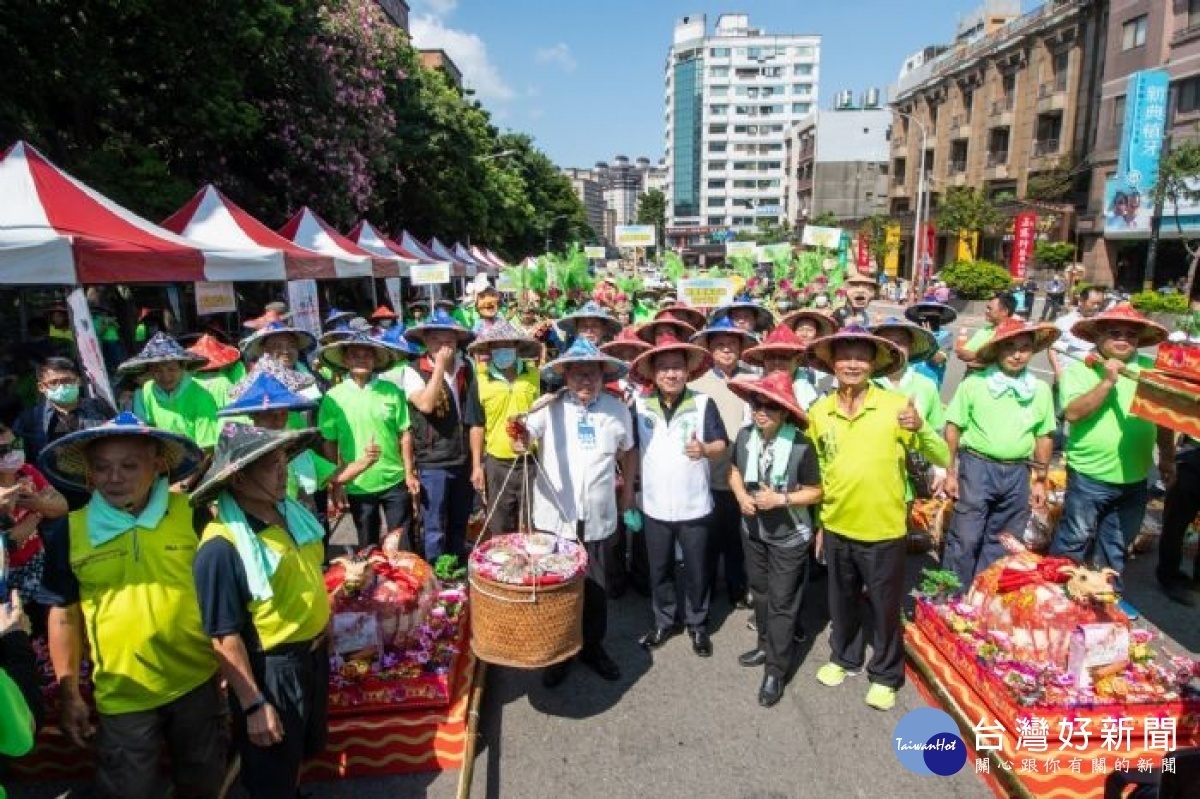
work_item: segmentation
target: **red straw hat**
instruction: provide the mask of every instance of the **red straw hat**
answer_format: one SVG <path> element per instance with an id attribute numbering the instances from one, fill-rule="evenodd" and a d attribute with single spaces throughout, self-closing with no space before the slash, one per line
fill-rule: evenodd
<path id="1" fill-rule="evenodd" d="M 680 340 L 688 340 L 697 332 L 696 328 L 684 321 L 678 319 L 666 317 L 660 317 L 636 327 L 636 332 L 639 339 L 653 346 L 660 337 L 668 335 Z"/>
<path id="2" fill-rule="evenodd" d="M 793 357 L 799 357 L 803 355 L 806 349 L 805 345 L 796 335 L 792 328 L 781 322 L 767 336 L 763 343 L 747 349 L 742 354 L 742 360 L 751 365 L 762 366 L 765 356 L 775 354 Z"/>
<path id="3" fill-rule="evenodd" d="M 1093 317 L 1076 322 L 1071 329 L 1072 334 L 1085 341 L 1095 343 L 1106 326 L 1113 324 L 1133 325 L 1139 328 L 1138 347 L 1145 347 L 1158 345 L 1167 339 L 1168 335 L 1166 328 L 1145 317 L 1128 303 L 1123 302 Z"/>
<path id="4" fill-rule="evenodd" d="M 240 358 L 241 354 L 238 348 L 221 343 L 215 336 L 208 334 L 203 334 L 187 350 L 192 353 L 207 359 L 207 363 L 197 370 L 203 372 L 216 371 L 237 362 Z"/>
<path id="5" fill-rule="evenodd" d="M 396 313 L 392 309 L 385 305 L 381 305 L 369 315 L 368 319 L 372 320 L 383 319 L 394 319 L 398 318 Z"/>
<path id="6" fill-rule="evenodd" d="M 789 376 L 782 372 L 775 372 L 760 378 L 741 377 L 728 381 L 727 386 L 735 395 L 749 402 L 752 397 L 764 399 L 782 407 L 792 416 L 794 422 L 801 427 L 806 427 L 808 422 L 807 414 L 796 401 L 793 385 Z"/>
<path id="7" fill-rule="evenodd" d="M 630 373 L 648 382 L 653 381 L 654 361 L 660 355 L 672 353 L 681 353 L 685 356 L 689 382 L 703 375 L 712 365 L 711 355 L 704 348 L 680 340 L 671 330 L 663 333 L 654 347 L 638 355 L 630 365 Z"/>
<path id="8" fill-rule="evenodd" d="M 701 329 L 707 324 L 707 315 L 696 309 L 679 303 L 675 303 L 660 309 L 655 315 L 654 320 L 671 319 L 683 322 L 692 327 L 693 331 Z"/>
<path id="9" fill-rule="evenodd" d="M 628 327 L 621 330 L 615 340 L 601 345 L 599 349 L 604 353 L 627 363 L 633 360 L 642 353 L 651 349 L 652 345 L 640 339 L 636 328 Z"/>
<path id="10" fill-rule="evenodd" d="M 1000 344 L 1026 334 L 1034 338 L 1034 353 L 1047 349 L 1058 339 L 1060 332 L 1055 326 L 1048 324 L 1029 324 L 1016 317 L 1012 317 L 997 325 L 991 339 L 976 351 L 976 357 L 980 362 L 989 363 L 997 359 Z"/>
<path id="11" fill-rule="evenodd" d="M 786 326 L 794 331 L 801 320 L 811 321 L 817 328 L 819 337 L 835 333 L 839 326 L 838 323 L 833 317 L 814 309 L 800 309 L 787 314 L 781 320 L 780 324 Z"/>

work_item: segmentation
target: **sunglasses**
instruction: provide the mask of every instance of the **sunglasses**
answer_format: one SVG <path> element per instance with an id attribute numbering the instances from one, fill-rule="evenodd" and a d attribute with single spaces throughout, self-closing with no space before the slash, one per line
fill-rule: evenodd
<path id="1" fill-rule="evenodd" d="M 0 443 L 0 457 L 7 455 L 15 451 L 23 451 L 23 441 L 20 439 L 16 439 L 6 444 Z"/>
<path id="2" fill-rule="evenodd" d="M 780 412 L 784 410 L 782 406 L 776 403 L 755 397 L 752 397 L 749 401 L 750 406 L 753 411 L 757 411 L 761 410 L 771 412 Z"/>

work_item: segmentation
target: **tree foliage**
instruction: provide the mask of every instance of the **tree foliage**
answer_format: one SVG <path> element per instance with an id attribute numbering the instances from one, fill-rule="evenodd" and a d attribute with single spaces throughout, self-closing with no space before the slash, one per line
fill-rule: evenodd
<path id="1" fill-rule="evenodd" d="M 1086 164 L 1072 155 L 1068 154 L 1056 160 L 1052 168 L 1028 175 L 1025 195 L 1026 199 L 1051 203 L 1068 201 L 1079 186 L 1087 170 Z"/>
<path id="2" fill-rule="evenodd" d="M 972 261 L 979 254 L 976 252 L 977 244 L 972 233 L 983 235 L 994 232 L 1004 221 L 1004 216 L 986 196 L 982 190 L 965 187 L 951 187 L 940 201 L 938 206 L 936 220 L 938 227 L 942 230 L 968 242 L 971 251 Z"/>
<path id="3" fill-rule="evenodd" d="M 826 210 L 815 216 L 809 221 L 810 224 L 818 226 L 833 227 L 839 226 L 839 219 L 833 212 Z"/>
<path id="4" fill-rule="evenodd" d="M 858 232 L 866 238 L 868 245 L 868 249 L 875 262 L 877 269 L 882 270 L 889 256 L 898 251 L 899 245 L 899 235 L 890 241 L 888 235 L 888 228 L 894 224 L 886 214 L 875 214 L 863 221 Z"/>
<path id="5" fill-rule="evenodd" d="M 1012 285 L 1012 278 L 1007 269 L 995 263 L 979 260 L 981 261 L 960 261 L 945 268 L 941 274 L 941 279 L 960 297 L 967 299 L 985 299 L 1000 291 L 1009 289 Z"/>
<path id="6" fill-rule="evenodd" d="M 1073 261 L 1076 249 L 1075 244 L 1068 242 L 1036 241 L 1033 256 L 1035 261 L 1055 270 L 1061 270 Z"/>
<path id="7" fill-rule="evenodd" d="M 1160 162 L 1158 182 L 1155 188 L 1156 200 L 1162 202 L 1164 218 L 1161 224 L 1173 224 L 1182 239 L 1183 229 L 1178 213 L 1179 203 L 1200 204 L 1200 140 L 1188 139 L 1175 144 L 1169 152 L 1164 153 Z M 1191 297 L 1194 290 L 1197 267 L 1200 262 L 1200 243 L 1184 238 L 1184 244 L 1190 257 L 1190 262 L 1183 297 Z"/>
<path id="8" fill-rule="evenodd" d="M 666 211 L 667 204 L 665 194 L 657 188 L 652 188 L 638 196 L 635 219 L 637 224 L 652 225 L 656 228 L 656 239 L 660 244 L 665 243 Z"/>

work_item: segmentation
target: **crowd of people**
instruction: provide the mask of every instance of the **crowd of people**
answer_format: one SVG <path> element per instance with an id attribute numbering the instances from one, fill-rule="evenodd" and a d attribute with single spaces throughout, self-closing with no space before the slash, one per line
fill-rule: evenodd
<path id="1" fill-rule="evenodd" d="M 909 505 L 915 497 L 941 493 L 955 501 L 943 562 L 964 587 L 1005 552 L 1002 535 L 1023 532 L 1032 509 L 1044 506 L 1060 418 L 1066 418 L 1067 499 L 1052 552 L 1123 572 L 1126 549 L 1141 527 L 1152 467 L 1168 488 L 1158 578 L 1175 600 L 1192 603 L 1191 580 L 1181 569 L 1182 538 L 1200 496 L 1200 447 L 1130 414 L 1139 349 L 1164 341 L 1167 331 L 1125 305 L 1102 311 L 1090 292 L 1056 325 L 1024 321 L 1012 294 L 997 294 L 977 335 L 951 342 L 952 307 L 933 300 L 914 303 L 899 317 L 880 319 L 870 311 L 875 281 L 852 276 L 843 306 L 776 314 L 750 298 L 703 311 L 664 296 L 648 319 L 590 301 L 555 319 L 524 303 L 507 315 L 498 291 L 485 286 L 463 300 L 409 308 L 405 320 L 385 305 L 365 316 L 332 308 L 320 336 L 294 325 L 285 305 L 274 303 L 229 341 L 212 331 L 181 341 L 159 329 L 116 368 L 120 408 L 87 391 L 77 364 L 60 353 L 41 359 L 35 371 L 38 400 L 0 430 L 0 497 L 12 604 L 0 613 L 0 703 L 15 702 L 8 675 L 21 684 L 24 627 L 45 635 L 60 693 L 62 730 L 73 743 L 97 749 L 97 788 L 104 797 L 162 796 L 159 753 L 167 748 L 176 797 L 213 796 L 227 777 L 226 728 L 230 729 L 243 783 L 253 797 L 294 797 L 301 763 L 325 743 L 330 606 L 323 580 L 331 531 L 352 525 L 357 548 L 396 530 L 427 560 L 469 554 L 469 517 L 479 508 L 487 534 L 536 529 L 581 541 L 587 553 L 580 662 L 606 680 L 619 680 L 622 667 L 606 651 L 608 599 L 629 583 L 650 598 L 641 646 L 654 651 L 685 632 L 695 656 L 714 656 L 710 609 L 719 586 L 732 606 L 748 610 L 758 642 L 737 661 L 761 672 L 756 701 L 768 708 L 781 700 L 804 638 L 800 608 L 810 573 L 825 571 L 831 620 L 830 652 L 816 679 L 831 690 L 866 671 L 866 704 L 889 711 L 904 680 L 902 629 Z M 961 358 L 969 372 L 945 405 L 941 396 L 947 361 Z M 1028 366 L 1035 353 L 1050 352 L 1053 386 Z M 569 678 L 570 661 L 544 671 L 549 688 Z M 81 687 L 85 659 L 91 662 L 93 712 Z M 26 686 L 27 707 L 36 712 L 39 692 Z M 67 321 L 56 315 L 48 324 L 69 334 Z"/>

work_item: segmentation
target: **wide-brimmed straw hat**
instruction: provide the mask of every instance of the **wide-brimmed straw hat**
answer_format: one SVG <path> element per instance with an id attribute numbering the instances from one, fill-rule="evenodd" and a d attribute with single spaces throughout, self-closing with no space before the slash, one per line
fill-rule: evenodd
<path id="1" fill-rule="evenodd" d="M 404 325 L 398 323 L 376 336 L 380 342 L 394 349 L 401 355 L 407 357 L 417 357 L 423 353 L 423 349 L 406 338 L 406 329 Z"/>
<path id="2" fill-rule="evenodd" d="M 290 326 L 280 321 L 271 321 L 265 323 L 256 329 L 254 333 L 240 342 L 241 355 L 248 361 L 255 361 L 263 356 L 263 346 L 268 339 L 274 336 L 289 335 L 295 338 L 299 352 L 304 353 L 313 349 L 317 344 L 317 338 L 310 332 L 301 328 Z"/>
<path id="3" fill-rule="evenodd" d="M 763 342 L 747 349 L 742 353 L 741 358 L 745 363 L 757 366 L 763 366 L 765 357 L 774 354 L 797 358 L 802 357 L 806 350 L 806 346 L 797 336 L 794 330 L 781 322 L 766 337 Z"/>
<path id="4" fill-rule="evenodd" d="M 461 324 L 448 313 L 440 302 L 433 312 L 420 323 L 408 329 L 405 334 L 408 339 L 419 343 L 424 346 L 426 333 L 438 330 L 448 331 L 454 333 L 458 339 L 460 344 L 464 344 L 474 339 L 474 334 Z"/>
<path id="5" fill-rule="evenodd" d="M 345 350 L 350 347 L 366 347 L 372 350 L 375 356 L 375 371 L 384 371 L 396 363 L 400 355 L 395 349 L 370 336 L 363 334 L 352 334 L 352 336 L 328 343 L 320 350 L 319 355 L 326 363 L 341 369 L 346 369 L 344 360 Z"/>
<path id="6" fill-rule="evenodd" d="M 690 337 L 690 342 L 711 351 L 711 338 L 720 335 L 731 335 L 741 339 L 743 349 L 759 343 L 758 336 L 735 325 L 727 314 L 712 320 L 707 327 Z"/>
<path id="7" fill-rule="evenodd" d="M 807 359 L 810 365 L 824 372 L 833 373 L 834 351 L 837 345 L 845 342 L 868 343 L 874 347 L 871 377 L 878 377 L 889 374 L 907 362 L 902 351 L 891 342 L 870 333 L 867 329 L 857 325 L 848 325 L 833 334 L 815 339 L 808 344 Z"/>
<path id="8" fill-rule="evenodd" d="M 318 431 L 314 429 L 276 431 L 244 424 L 227 422 L 219 434 L 211 465 L 191 494 L 190 502 L 193 507 L 199 507 L 213 501 L 234 475 L 268 454 L 281 449 L 287 450 L 290 456 L 305 449 L 316 439 Z"/>
<path id="9" fill-rule="evenodd" d="M 792 381 L 788 375 L 782 372 L 773 372 L 763 377 L 739 377 L 729 381 L 726 385 L 735 395 L 748 402 L 754 397 L 766 400 L 784 408 L 799 427 L 807 427 L 808 415 L 800 406 L 796 399 Z"/>
<path id="10" fill-rule="evenodd" d="M 653 381 L 655 360 L 661 355 L 679 353 L 684 355 L 688 373 L 687 380 L 689 382 L 702 376 L 712 365 L 712 358 L 708 351 L 698 346 L 677 338 L 673 332 L 665 332 L 655 346 L 635 358 L 630 367 L 631 372 L 637 377 L 647 382 Z"/>
<path id="11" fill-rule="evenodd" d="M 198 369 L 202 372 L 216 371 L 239 361 L 242 356 L 238 348 L 222 343 L 214 336 L 210 334 L 203 334 L 188 348 L 189 352 L 206 359 L 207 363 Z"/>
<path id="12" fill-rule="evenodd" d="M 848 284 L 855 284 L 874 289 L 877 285 L 877 281 L 869 276 L 863 275 L 855 270 L 846 278 L 845 282 Z"/>
<path id="13" fill-rule="evenodd" d="M 1000 345 L 1023 335 L 1030 335 L 1034 340 L 1034 353 L 1048 349 L 1059 337 L 1061 333 L 1053 324 L 1031 324 L 1015 317 L 1010 317 L 995 327 L 992 337 L 983 345 L 979 347 L 975 354 L 977 360 L 984 363 L 993 362 L 998 357 Z"/>
<path id="14" fill-rule="evenodd" d="M 673 318 L 656 318 L 640 325 L 636 329 L 636 333 L 639 339 L 653 346 L 660 337 L 669 335 L 681 340 L 687 340 L 697 333 L 697 329 L 686 322 Z"/>
<path id="15" fill-rule="evenodd" d="M 323 326 L 328 330 L 349 322 L 349 320 L 358 315 L 353 311 L 331 308 L 324 321 Z"/>
<path id="16" fill-rule="evenodd" d="M 886 330 L 900 330 L 906 332 L 909 336 L 910 342 L 908 347 L 909 351 L 907 357 L 909 363 L 923 362 L 932 356 L 940 349 L 936 338 L 931 332 L 921 326 L 897 317 L 889 317 L 881 323 L 868 328 L 873 334 L 877 335 Z"/>
<path id="17" fill-rule="evenodd" d="M 174 339 L 163 332 L 159 331 L 150 339 L 138 354 L 122 363 L 118 368 L 119 374 L 132 375 L 143 373 L 152 364 L 178 362 L 186 369 L 197 369 L 207 363 L 207 358 L 188 351 Z"/>
<path id="18" fill-rule="evenodd" d="M 557 323 L 560 329 L 569 337 L 577 336 L 577 323 L 584 319 L 591 319 L 600 321 L 605 327 L 605 339 L 611 339 L 620 332 L 622 327 L 619 321 L 604 307 L 594 301 L 590 301 L 572 313 L 562 318 Z"/>
<path id="19" fill-rule="evenodd" d="M 771 311 L 758 303 L 745 300 L 738 300 L 716 308 L 709 314 L 707 322 L 710 327 L 714 326 L 719 320 L 730 318 L 732 312 L 736 310 L 749 310 L 755 314 L 755 332 L 764 333 L 775 326 L 775 318 Z"/>
<path id="20" fill-rule="evenodd" d="M 87 448 L 99 440 L 124 437 L 148 439 L 158 442 L 161 454 L 167 464 L 167 475 L 170 482 L 175 483 L 193 473 L 203 460 L 203 452 L 193 441 L 185 436 L 158 429 L 145 424 L 130 412 L 124 412 L 105 424 L 71 433 L 51 443 L 43 450 L 39 460 L 39 468 L 56 482 L 84 491 L 90 490 L 87 477 L 88 469 L 86 459 Z"/>
<path id="21" fill-rule="evenodd" d="M 317 400 L 290 391 L 278 378 L 266 371 L 257 374 L 244 391 L 217 412 L 218 417 L 238 416 L 277 410 L 296 411 L 310 410 L 318 406 Z"/>
<path id="22" fill-rule="evenodd" d="M 905 317 L 914 323 L 921 324 L 927 321 L 935 321 L 939 327 L 952 323 L 957 317 L 957 311 L 949 305 L 931 301 L 922 301 L 909 306 L 904 311 Z"/>
<path id="23" fill-rule="evenodd" d="M 673 319 L 686 323 L 696 330 L 703 328 L 707 324 L 707 319 L 704 313 L 695 308 L 675 302 L 659 309 L 655 315 L 654 320 Z"/>
<path id="24" fill-rule="evenodd" d="M 298 393 L 316 384 L 316 379 L 310 374 L 286 367 L 283 363 L 270 355 L 264 355 L 255 362 L 252 369 L 240 380 L 232 385 L 227 393 L 227 398 L 231 401 L 236 400 L 246 392 L 260 374 L 269 374 L 282 384 L 288 391 Z"/>
<path id="25" fill-rule="evenodd" d="M 381 305 L 371 313 L 367 318 L 371 320 L 394 319 L 398 318 L 398 314 L 386 305 Z"/>
<path id="26" fill-rule="evenodd" d="M 551 373 L 560 377 L 564 375 L 566 367 L 573 364 L 590 363 L 598 363 L 604 368 L 604 380 L 611 380 L 623 376 L 627 370 L 626 365 L 611 355 L 607 355 L 586 339 L 576 338 L 568 350 L 545 366 L 542 371 L 544 375 Z"/>
<path id="27" fill-rule="evenodd" d="M 469 353 L 489 352 L 498 348 L 514 348 L 519 359 L 536 359 L 541 357 L 543 348 L 539 342 L 518 330 L 505 319 L 499 317 L 496 321 L 482 329 L 476 336 L 475 340 L 467 348 Z"/>
<path id="28" fill-rule="evenodd" d="M 599 349 L 604 353 L 627 363 L 631 361 L 643 352 L 649 350 L 653 346 L 638 338 L 637 327 L 625 327 L 613 341 L 602 344 Z"/>
<path id="29" fill-rule="evenodd" d="M 1096 343 L 1100 334 L 1107 326 L 1115 324 L 1134 326 L 1139 328 L 1138 347 L 1156 346 L 1166 340 L 1169 334 L 1166 328 L 1145 317 L 1128 303 L 1123 302 L 1090 318 L 1082 319 L 1074 324 L 1071 329 L 1072 334 L 1087 342 Z"/>
<path id="30" fill-rule="evenodd" d="M 786 314 L 780 321 L 781 325 L 795 331 L 800 321 L 809 321 L 816 326 L 818 337 L 833 334 L 839 327 L 837 320 L 831 316 L 814 309 L 800 309 Z"/>

